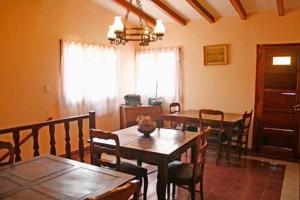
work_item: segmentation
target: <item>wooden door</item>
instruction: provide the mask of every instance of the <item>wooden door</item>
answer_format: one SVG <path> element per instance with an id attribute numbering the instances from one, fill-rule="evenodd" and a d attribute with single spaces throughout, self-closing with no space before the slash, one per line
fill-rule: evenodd
<path id="1" fill-rule="evenodd" d="M 300 44 L 282 44 L 278 45 L 257 45 L 257 62 L 256 85 L 255 112 L 255 126 L 253 141 L 253 148 L 255 152 L 275 157 L 288 158 L 294 158 L 299 157 L 299 133 L 300 89 L 299 67 L 300 59 Z"/>

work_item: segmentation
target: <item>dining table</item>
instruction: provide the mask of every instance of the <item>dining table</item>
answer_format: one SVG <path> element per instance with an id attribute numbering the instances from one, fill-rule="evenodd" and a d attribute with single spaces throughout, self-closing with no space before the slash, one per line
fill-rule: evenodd
<path id="1" fill-rule="evenodd" d="M 226 159 L 229 164 L 230 162 L 231 142 L 231 138 L 232 130 L 235 128 L 240 126 L 242 122 L 243 118 L 243 114 L 234 113 L 230 113 L 224 112 L 224 118 L 223 123 L 225 130 L 226 128 L 227 140 L 227 144 Z M 199 122 L 199 110 L 195 110 L 191 109 L 192 110 L 185 110 L 178 112 L 177 112 L 170 114 L 164 114 L 163 116 L 164 120 L 179 122 L 184 123 L 185 120 L 191 121 Z M 204 116 L 206 121 L 211 122 L 216 122 L 221 119 L 220 118 L 220 117 L 212 115 L 208 115 Z"/>
<path id="2" fill-rule="evenodd" d="M 67 200 L 80 199 L 97 196 L 107 192 L 129 181 L 135 177 L 127 174 L 96 166 L 60 157 L 49 155 L 42 155 L 29 160 L 14 163 L 0 168 L 0 199 L 25 200 L 42 200 L 63 199 Z"/>
<path id="3" fill-rule="evenodd" d="M 166 188 L 168 177 L 168 163 L 179 158 L 180 158 L 181 154 L 185 152 L 191 148 L 192 156 L 195 156 L 198 147 L 197 144 L 197 138 L 201 133 L 183 131 L 171 129 L 161 128 L 157 128 L 151 133 L 149 137 L 145 136 L 140 132 L 138 130 L 138 126 L 134 126 L 127 128 L 123 129 L 113 132 L 113 133 L 118 135 L 120 143 L 120 153 L 122 158 L 136 160 L 140 163 L 147 163 L 152 165 L 156 165 L 158 170 L 156 190 L 157 192 L 157 199 L 161 200 L 165 200 L 166 192 Z M 103 144 L 104 140 L 96 138 L 93 140 L 96 144 L 98 142 Z M 107 143 L 107 145 L 116 145 L 111 143 Z"/>

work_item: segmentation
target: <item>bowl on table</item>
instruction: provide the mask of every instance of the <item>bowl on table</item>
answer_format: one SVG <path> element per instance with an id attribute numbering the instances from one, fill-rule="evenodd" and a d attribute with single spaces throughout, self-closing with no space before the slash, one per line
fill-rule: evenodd
<path id="1" fill-rule="evenodd" d="M 155 130 L 157 125 L 154 119 L 153 119 L 149 116 L 147 116 L 139 115 L 137 119 L 138 125 L 138 131 L 144 134 L 144 136 L 149 137 L 151 133 Z"/>

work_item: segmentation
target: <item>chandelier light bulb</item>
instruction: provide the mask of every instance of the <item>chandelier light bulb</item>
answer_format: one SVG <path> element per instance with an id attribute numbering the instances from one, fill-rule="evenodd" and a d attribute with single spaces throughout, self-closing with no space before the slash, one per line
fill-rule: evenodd
<path id="1" fill-rule="evenodd" d="M 123 32 L 124 28 L 124 26 L 121 19 L 121 16 L 118 16 L 114 17 L 114 19 L 113 28 L 115 32 Z"/>
<path id="2" fill-rule="evenodd" d="M 155 34 L 160 35 L 164 35 L 165 31 L 165 27 L 162 22 L 162 20 L 156 20 L 156 25 L 154 29 Z"/>
<path id="3" fill-rule="evenodd" d="M 144 30 L 144 34 L 148 35 L 150 31 L 146 28 Z"/>
<path id="4" fill-rule="evenodd" d="M 111 40 L 115 40 L 116 38 L 115 30 L 114 29 L 113 25 L 111 25 L 110 27 L 109 25 L 109 30 L 107 34 L 108 39 Z"/>

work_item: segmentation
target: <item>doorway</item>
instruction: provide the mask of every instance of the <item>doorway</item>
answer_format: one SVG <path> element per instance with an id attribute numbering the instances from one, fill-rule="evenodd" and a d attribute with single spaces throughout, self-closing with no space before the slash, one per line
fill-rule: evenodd
<path id="1" fill-rule="evenodd" d="M 254 128 L 253 145 L 252 147 L 255 152 L 260 154 L 278 158 L 300 158 L 299 140 L 300 102 L 300 74 L 299 70 L 300 56 L 300 44 L 281 44 L 275 45 L 257 45 L 257 58 L 256 81 L 255 113 L 254 118 Z"/>

